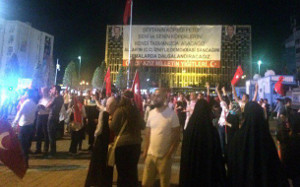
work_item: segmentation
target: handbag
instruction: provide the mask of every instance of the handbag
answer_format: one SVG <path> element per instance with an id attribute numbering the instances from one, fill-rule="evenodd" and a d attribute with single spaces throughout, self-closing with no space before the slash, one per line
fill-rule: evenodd
<path id="1" fill-rule="evenodd" d="M 108 145 L 107 160 L 107 165 L 113 167 L 115 164 L 115 150 L 120 137 L 125 129 L 125 128 L 127 124 L 127 120 L 126 120 L 121 129 L 117 137 L 116 138 L 115 142 L 113 142 Z"/>
<path id="2" fill-rule="evenodd" d="M 70 123 L 70 129 L 73 131 L 78 131 L 82 129 L 83 125 L 83 124 L 79 122 L 74 122 L 74 121 Z"/>

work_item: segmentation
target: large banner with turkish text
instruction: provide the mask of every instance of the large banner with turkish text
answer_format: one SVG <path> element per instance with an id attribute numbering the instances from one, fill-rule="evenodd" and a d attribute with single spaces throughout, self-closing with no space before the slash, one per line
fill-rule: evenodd
<path id="1" fill-rule="evenodd" d="M 144 25 L 134 25 L 132 27 L 130 55 L 131 63 L 136 66 L 142 65 L 143 66 L 172 67 L 193 67 L 216 68 L 220 68 L 221 50 L 221 45 L 222 25 L 213 26 L 207 25 L 183 26 L 185 25 L 177 26 L 158 26 L 154 25 L 148 26 Z M 122 34 L 123 36 L 123 65 L 128 67 L 129 49 L 129 26 L 124 26 L 118 30 L 123 30 Z"/>

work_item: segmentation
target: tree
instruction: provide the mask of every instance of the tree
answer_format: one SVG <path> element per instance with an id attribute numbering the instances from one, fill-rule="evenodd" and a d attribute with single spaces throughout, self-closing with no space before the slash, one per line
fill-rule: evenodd
<path id="1" fill-rule="evenodd" d="M 126 89 L 127 85 L 126 86 L 127 82 L 127 79 L 125 75 L 125 70 L 123 66 L 122 64 L 121 67 L 120 66 L 118 74 L 116 78 L 116 83 L 115 83 L 117 88 L 120 90 Z"/>
<path id="2" fill-rule="evenodd" d="M 106 71 L 106 65 L 104 61 L 103 60 L 101 64 L 99 67 L 98 66 L 94 72 L 92 80 L 92 85 L 93 87 L 98 89 L 102 89 L 105 75 Z"/>
<path id="3" fill-rule="evenodd" d="M 63 79 L 63 85 L 69 87 L 74 87 L 78 86 L 79 80 L 78 82 L 78 77 L 77 70 L 75 62 L 71 61 L 68 65 L 65 70 L 65 73 Z"/>

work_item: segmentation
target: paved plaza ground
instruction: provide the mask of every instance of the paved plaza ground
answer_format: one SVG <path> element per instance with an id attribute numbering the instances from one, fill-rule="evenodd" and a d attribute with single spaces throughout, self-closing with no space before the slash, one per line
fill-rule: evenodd
<path id="1" fill-rule="evenodd" d="M 65 136 L 65 137 L 57 141 L 57 147 L 58 153 L 55 158 L 47 159 L 40 155 L 30 155 L 29 168 L 25 176 L 22 180 L 17 177 L 9 170 L 4 166 L 0 164 L 0 187 L 18 187 L 18 186 L 32 187 L 39 186 L 37 187 L 49 186 L 54 187 L 58 186 L 61 187 L 65 186 L 80 187 L 84 186 L 85 181 L 87 174 L 90 158 L 90 153 L 86 150 L 81 151 L 79 155 L 73 156 L 69 155 L 68 151 L 70 143 L 70 136 Z M 177 186 L 179 181 L 179 177 L 180 155 L 181 150 L 180 145 L 175 155 L 174 162 L 172 168 L 172 175 L 171 180 L 172 186 Z M 139 180 L 141 180 L 143 171 L 144 164 L 144 160 L 141 158 L 138 165 L 139 175 Z M 87 138 L 84 141 L 83 149 L 88 149 Z M 271 133 L 274 134 L 274 123 L 271 123 Z M 35 152 L 35 142 L 33 142 L 31 149 Z M 117 174 L 115 169 L 114 176 L 114 180 L 116 183 Z"/>
<path id="2" fill-rule="evenodd" d="M 49 186 L 53 187 L 60 186 L 65 186 L 80 187 L 84 186 L 90 160 L 90 153 L 86 150 L 84 150 L 88 148 L 87 141 L 87 137 L 85 141 L 84 139 L 83 151 L 79 152 L 79 154 L 75 156 L 69 155 L 68 151 L 70 143 L 70 136 L 66 136 L 62 139 L 57 141 L 57 148 L 58 152 L 56 158 L 47 159 L 42 156 L 42 154 L 38 155 L 30 155 L 29 168 L 25 176 L 22 180 L 17 177 L 9 170 L 4 166 L 0 164 L 0 186 L 7 187 L 12 187 L 21 186 L 32 187 L 39 186 L 37 187 Z M 172 172 L 173 172 L 171 181 L 173 185 L 178 184 L 180 155 L 179 149 L 174 159 L 174 163 L 172 168 Z M 139 175 L 139 179 L 141 181 L 144 164 L 144 160 L 141 158 L 138 165 Z M 114 180 L 116 183 L 117 174 L 115 169 L 114 176 Z M 35 147 L 35 142 L 33 142 L 32 147 L 33 152 Z"/>

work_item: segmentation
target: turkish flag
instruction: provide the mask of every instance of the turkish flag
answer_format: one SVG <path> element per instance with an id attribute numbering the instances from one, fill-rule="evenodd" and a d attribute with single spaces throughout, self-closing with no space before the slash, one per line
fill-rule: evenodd
<path id="1" fill-rule="evenodd" d="M 275 85 L 275 92 L 282 96 L 284 96 L 285 95 L 282 82 L 283 82 L 284 78 L 283 76 L 280 76 L 279 79 Z"/>
<path id="2" fill-rule="evenodd" d="M 19 141 L 10 124 L 6 121 L 2 119 L 0 121 L 0 161 L 15 173 L 18 177 L 23 178 L 25 174 L 27 169 L 24 156 Z"/>
<path id="3" fill-rule="evenodd" d="M 124 25 L 127 25 L 128 21 L 129 16 L 130 18 L 131 10 L 131 6 L 132 0 L 126 0 L 126 3 L 124 12 L 123 21 Z"/>
<path id="4" fill-rule="evenodd" d="M 106 96 L 110 97 L 111 95 L 111 84 L 110 73 L 110 69 L 109 66 L 105 77 L 104 80 L 106 84 Z"/>
<path id="5" fill-rule="evenodd" d="M 77 99 L 77 97 L 74 97 L 74 122 L 78 123 L 82 123 L 82 114 L 81 116 L 82 109 L 82 105 Z"/>
<path id="6" fill-rule="evenodd" d="M 243 70 L 242 70 L 241 66 L 238 66 L 238 67 L 231 82 L 232 85 L 236 85 L 237 83 L 241 78 L 243 74 Z"/>
<path id="7" fill-rule="evenodd" d="M 143 117 L 143 109 L 142 98 L 140 89 L 140 85 L 139 74 L 137 70 L 135 76 L 132 87 L 132 91 L 134 94 L 134 99 L 135 103 L 141 114 Z"/>

